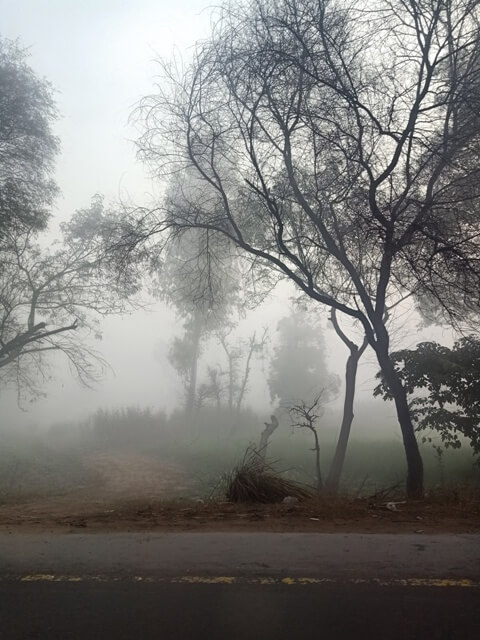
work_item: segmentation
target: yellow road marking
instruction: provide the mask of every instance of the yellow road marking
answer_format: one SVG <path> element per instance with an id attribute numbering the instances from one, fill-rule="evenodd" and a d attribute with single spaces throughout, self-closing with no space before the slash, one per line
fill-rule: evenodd
<path id="1" fill-rule="evenodd" d="M 114 582 L 129 581 L 149 583 L 204 584 L 226 584 L 230 585 L 241 584 L 302 586 L 308 585 L 337 584 L 373 585 L 385 587 L 433 587 L 438 588 L 445 587 L 480 588 L 480 582 L 466 578 L 457 579 L 445 578 L 417 578 L 387 579 L 373 578 L 369 579 L 361 578 L 324 578 L 306 577 L 238 576 L 195 576 L 189 575 L 166 578 L 153 576 L 115 576 L 103 574 L 92 575 L 46 574 L 29 574 L 21 576 L 1 576 L 0 581 L 14 580 L 24 582 L 84 582 L 88 581 L 101 582 Z"/>

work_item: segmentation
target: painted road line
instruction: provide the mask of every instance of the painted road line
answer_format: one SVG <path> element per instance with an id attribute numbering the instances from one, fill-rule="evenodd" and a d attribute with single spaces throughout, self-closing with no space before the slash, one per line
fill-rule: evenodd
<path id="1" fill-rule="evenodd" d="M 299 577 L 245 576 L 194 576 L 188 575 L 172 577 L 142 576 L 119 576 L 104 574 L 89 574 L 77 575 L 41 573 L 43 574 L 7 575 L 0 576 L 0 582 L 14 581 L 19 582 L 52 582 L 56 583 L 103 582 L 167 583 L 178 584 L 239 585 L 243 584 L 268 586 L 274 585 L 300 586 L 334 584 L 367 585 L 385 587 L 429 587 L 480 588 L 480 582 L 469 578 L 421 578 L 417 577 L 397 579 L 371 578 L 344 578 Z"/>

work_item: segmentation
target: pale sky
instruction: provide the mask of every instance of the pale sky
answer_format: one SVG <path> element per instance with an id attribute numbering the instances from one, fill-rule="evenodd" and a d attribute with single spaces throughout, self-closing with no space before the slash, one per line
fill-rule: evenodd
<path id="1" fill-rule="evenodd" d="M 61 116 L 56 127 L 63 151 L 57 162 L 56 178 L 62 193 L 56 204 L 53 224 L 70 216 L 74 210 L 88 205 L 94 193 L 103 193 L 108 201 L 128 196 L 139 203 L 152 190 L 142 166 L 136 161 L 133 141 L 137 134 L 128 121 L 133 108 L 142 96 L 152 91 L 156 71 L 155 58 L 179 55 L 188 58 L 188 51 L 194 42 L 207 34 L 210 17 L 205 0 L 180 0 L 174 3 L 160 0 L 0 0 L 0 32 L 3 37 L 18 39 L 30 53 L 29 63 L 39 75 L 48 79 L 56 90 L 56 100 Z M 172 407 L 178 397 L 178 386 L 166 361 L 168 342 L 174 331 L 175 323 L 171 312 L 159 305 L 154 313 L 137 313 L 130 317 L 108 319 L 103 325 L 104 339 L 98 346 L 115 371 L 96 391 L 83 390 L 71 377 L 65 367 L 58 368 L 59 380 L 46 386 L 47 397 L 28 406 L 28 411 L 18 411 L 14 397 L 2 395 L 2 415 L 5 420 L 28 424 L 53 420 L 76 419 L 101 406 L 125 406 L 131 404 Z"/>
<path id="2" fill-rule="evenodd" d="M 139 99 L 152 90 L 157 67 L 153 61 L 159 57 L 170 57 L 176 52 L 187 58 L 192 43 L 208 34 L 210 12 L 204 9 L 210 5 L 204 0 L 180 0 L 176 2 L 156 0 L 0 0 L 1 34 L 11 39 L 18 39 L 31 52 L 30 63 L 38 74 L 47 78 L 57 90 L 56 97 L 61 117 L 56 128 L 62 144 L 62 154 L 58 162 L 57 177 L 63 196 L 57 203 L 59 215 L 68 216 L 70 211 L 88 204 L 92 195 L 98 192 L 105 194 L 107 199 L 129 194 L 139 198 L 150 189 L 141 166 L 136 162 L 133 141 L 136 137 L 135 129 L 128 125 L 129 116 Z"/>

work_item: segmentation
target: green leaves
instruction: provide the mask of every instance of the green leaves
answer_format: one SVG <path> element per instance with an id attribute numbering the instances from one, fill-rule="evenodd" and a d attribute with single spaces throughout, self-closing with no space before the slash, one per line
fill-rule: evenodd
<path id="1" fill-rule="evenodd" d="M 437 431 L 446 447 L 459 448 L 463 438 L 467 438 L 476 454 L 480 454 L 480 341 L 471 335 L 456 342 L 451 350 L 435 342 L 426 342 L 418 344 L 416 350 L 404 350 L 393 353 L 392 358 L 408 394 L 412 397 L 410 401 L 411 414 L 418 431 Z M 376 375 L 381 381 L 374 391 L 374 395 L 391 400 L 392 396 L 381 373 Z M 431 442 L 431 436 L 423 435 L 422 442 Z"/>

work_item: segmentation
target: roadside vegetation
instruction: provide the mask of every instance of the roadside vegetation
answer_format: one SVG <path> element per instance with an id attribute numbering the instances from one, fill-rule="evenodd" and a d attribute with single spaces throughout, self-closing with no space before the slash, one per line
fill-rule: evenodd
<path id="1" fill-rule="evenodd" d="M 233 416 L 236 429 L 232 432 L 232 416 L 227 412 L 214 409 L 200 411 L 194 426 L 186 422 L 184 413 L 176 412 L 170 416 L 145 410 L 131 408 L 120 411 L 100 411 L 80 425 L 59 425 L 37 432 L 2 429 L 2 448 L 0 456 L 0 503 L 41 499 L 47 496 L 61 496 L 92 488 L 99 498 L 102 494 L 102 477 L 88 461 L 93 457 L 104 454 L 124 460 L 129 456 L 135 459 L 149 460 L 160 469 L 167 463 L 178 465 L 188 482 L 188 489 L 182 492 L 185 499 L 224 500 L 226 493 L 226 480 L 243 460 L 246 449 L 258 447 L 263 419 L 249 410 Z M 364 436 L 359 425 L 358 436 L 351 438 L 341 488 L 341 496 L 364 497 L 389 488 L 395 496 L 401 494 L 404 465 L 401 442 L 395 437 Z M 309 434 L 299 432 L 286 423 L 277 429 L 269 445 L 267 463 L 270 470 L 279 476 L 316 491 L 315 458 Z M 480 487 L 480 469 L 468 445 L 458 449 L 445 449 L 440 453 L 428 442 L 422 445 L 427 490 L 449 491 L 463 487 Z M 335 434 L 331 424 L 321 429 L 322 453 L 321 463 L 326 466 L 334 452 Z M 142 500 L 142 487 L 137 485 L 138 498 Z M 124 484 L 128 487 L 128 469 Z M 168 500 L 171 496 L 163 494 L 162 499 Z"/>
<path id="2" fill-rule="evenodd" d="M 373 499 L 412 500 L 476 492 L 480 484 L 480 339 L 478 329 L 480 313 L 480 162 L 480 11 L 478 2 L 441 0 L 379 1 L 374 12 L 365 3 L 347 0 L 260 1 L 226 5 L 212 14 L 212 32 L 179 69 L 163 60 L 155 90 L 138 104 L 138 156 L 150 173 L 159 200 L 142 203 L 106 202 L 99 194 L 55 226 L 55 163 L 61 145 L 54 132 L 58 117 L 51 85 L 36 75 L 19 43 L 0 39 L 0 84 L 8 89 L 0 101 L 0 392 L 15 392 L 21 408 L 41 397 L 61 358 L 82 386 L 100 385 L 110 366 L 99 350 L 104 318 L 146 308 L 145 299 L 169 307 L 176 319 L 175 335 L 164 337 L 161 325 L 151 342 L 165 341 L 157 376 L 176 380 L 176 408 L 168 413 L 144 408 L 101 409 L 77 425 L 62 416 L 49 428 L 20 432 L 14 425 L 0 424 L 0 504 L 66 497 L 59 509 L 78 502 L 106 504 L 128 498 L 272 503 Z M 410 335 L 432 326 L 449 331 L 449 346 L 426 340 L 413 347 Z M 358 404 L 357 373 L 366 356 L 375 362 L 370 390 Z M 276 294 L 284 308 L 268 326 L 253 317 Z M 343 354 L 333 368 L 326 326 Z M 135 336 L 123 336 L 119 349 L 136 349 Z M 398 435 L 386 426 L 393 414 Z"/>

